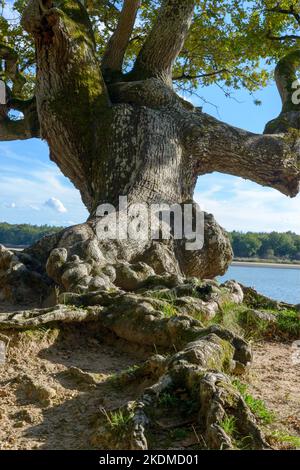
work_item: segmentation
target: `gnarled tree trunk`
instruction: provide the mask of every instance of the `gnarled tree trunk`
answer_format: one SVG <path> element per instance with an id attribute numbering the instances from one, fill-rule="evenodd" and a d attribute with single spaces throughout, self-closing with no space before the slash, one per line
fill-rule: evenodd
<path id="1" fill-rule="evenodd" d="M 179 352 L 165 358 L 158 355 L 137 372 L 137 377 L 147 374 L 159 379 L 143 395 L 136 405 L 133 420 L 131 448 L 147 448 L 148 408 L 155 408 L 159 395 L 171 386 L 187 389 L 195 397 L 208 448 L 233 448 L 234 443 L 222 426 L 225 416 L 233 416 L 239 435 L 250 439 L 252 448 L 264 449 L 269 447 L 243 398 L 231 385 L 226 373 L 244 373 L 251 358 L 251 350 L 242 338 L 216 325 L 206 328 L 192 315 L 204 321 L 211 320 L 227 301 L 239 303 L 244 299 L 241 287 L 232 281 L 221 286 L 214 281 L 200 282 L 186 277 L 211 278 L 225 272 L 232 258 L 231 246 L 225 232 L 209 213 L 204 216 L 204 246 L 191 251 L 187 250 L 185 239 L 152 240 L 146 237 L 135 239 L 111 239 L 99 237 L 99 222 L 109 227 L 114 221 L 113 214 L 99 215 L 97 208 L 102 204 L 113 204 L 123 216 L 118 196 L 127 196 L 129 207 L 137 203 L 180 205 L 191 203 L 198 175 L 218 171 L 248 178 L 260 184 L 273 187 L 290 196 L 298 194 L 300 177 L 300 139 L 298 133 L 278 134 L 277 124 L 271 126 L 270 134 L 258 135 L 234 128 L 207 115 L 178 96 L 172 89 L 172 67 L 183 45 L 191 23 L 195 4 L 195 0 L 164 0 L 155 23 L 138 56 L 131 72 L 122 74 L 122 63 L 140 1 L 125 0 L 119 24 L 107 47 L 101 67 L 96 58 L 93 30 L 85 7 L 79 0 L 30 0 L 23 16 L 22 26 L 34 37 L 37 61 L 36 97 L 26 102 L 14 99 L 13 92 L 5 106 L 0 106 L 0 140 L 10 140 L 40 136 L 48 142 L 51 158 L 79 190 L 90 215 L 87 222 L 46 238 L 18 255 L 0 246 L 0 299 L 18 303 L 48 299 L 45 308 L 0 313 L 0 328 L 31 328 L 55 322 L 97 322 L 121 338 L 143 345 L 156 344 L 167 351 L 171 345 Z M 14 52 L 0 45 L 0 56 L 6 61 L 10 79 L 17 91 L 23 84 Z M 22 110 L 25 119 L 16 122 L 9 120 L 9 109 Z M 281 81 L 276 74 L 284 105 L 290 90 L 283 92 L 290 80 Z M 290 127 L 297 128 L 294 119 L 298 112 L 294 109 Z"/>
<path id="2" fill-rule="evenodd" d="M 120 262 L 133 263 L 143 261 L 159 275 L 170 273 L 180 276 L 214 277 L 225 272 L 232 258 L 232 251 L 226 234 L 211 215 L 205 214 L 204 247 L 188 252 L 183 241 L 173 239 L 156 242 L 149 240 L 104 240 L 97 238 L 97 209 L 100 204 L 109 203 L 118 208 L 119 196 L 127 196 L 129 205 L 137 203 L 170 204 L 192 203 L 194 189 L 198 175 L 218 171 L 248 178 L 261 184 L 273 187 L 290 196 L 295 196 L 299 189 L 299 138 L 294 135 L 290 139 L 282 135 L 256 135 L 227 125 L 205 114 L 181 98 L 173 91 L 171 81 L 173 64 L 183 45 L 191 23 L 195 4 L 193 0 L 176 1 L 168 0 L 163 1 L 156 21 L 138 56 L 131 72 L 124 74 L 121 66 L 140 1 L 125 1 L 118 26 L 109 43 L 101 67 L 96 58 L 94 35 L 87 11 L 79 0 L 54 2 L 46 0 L 31 0 L 24 12 L 22 22 L 24 28 L 34 37 L 37 62 L 37 75 L 35 99 L 23 104 L 24 119 L 16 129 L 5 113 L 16 105 L 12 99 L 2 109 L 2 139 L 19 138 L 23 128 L 25 138 L 39 134 L 49 145 L 50 157 L 79 190 L 90 215 L 88 223 L 72 228 L 39 244 L 26 252 L 35 260 L 30 262 L 24 258 L 10 262 L 9 275 L 3 278 L 7 286 L 19 271 L 13 267 L 19 262 L 32 271 L 32 263 L 37 265 L 34 270 L 46 284 L 53 281 L 64 290 L 94 289 L 103 285 L 110 286 L 118 275 L 109 276 L 103 270 Z M 17 87 L 22 86 L 14 52 L 5 50 L 6 58 L 10 65 L 11 77 Z M 282 96 L 284 84 L 280 83 L 280 89 Z"/>

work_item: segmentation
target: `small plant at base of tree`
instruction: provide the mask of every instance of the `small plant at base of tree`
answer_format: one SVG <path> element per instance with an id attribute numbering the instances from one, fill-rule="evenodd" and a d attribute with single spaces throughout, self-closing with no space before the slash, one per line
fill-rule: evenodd
<path id="1" fill-rule="evenodd" d="M 300 450 L 300 438 L 296 436 L 294 436 L 283 431 L 275 431 L 270 434 L 269 439 L 273 440 L 278 443 L 284 444 L 288 449 L 295 449 Z"/>
<path id="2" fill-rule="evenodd" d="M 233 437 L 236 432 L 237 432 L 236 422 L 236 418 L 233 416 L 226 416 L 223 420 L 220 425 L 224 431 L 228 436 Z"/>

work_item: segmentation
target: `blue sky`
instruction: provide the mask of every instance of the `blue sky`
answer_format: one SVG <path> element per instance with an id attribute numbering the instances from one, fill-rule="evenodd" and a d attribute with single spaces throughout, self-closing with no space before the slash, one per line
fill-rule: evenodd
<path id="1" fill-rule="evenodd" d="M 58 225 L 69 225 L 85 221 L 87 212 L 81 201 L 79 193 L 60 171 L 49 159 L 47 146 L 43 141 L 34 140 L 0 143 L 0 221 L 6 221 L 10 223 L 24 223 Z M 249 181 L 227 175 L 214 173 L 199 178 L 196 189 L 195 198 L 205 210 L 214 214 L 219 222 L 228 230 L 279 231 L 291 230 L 300 234 L 300 197 L 290 199 L 275 190 L 262 187 Z M 280 110 L 280 100 L 275 86 L 271 85 L 254 96 L 262 101 L 262 106 L 254 106 L 254 97 L 245 91 L 236 92 L 233 99 L 227 98 L 216 85 L 198 91 L 207 100 L 217 105 L 219 109 L 204 103 L 203 110 L 231 124 L 256 132 L 262 132 L 266 122 L 276 116 Z M 198 98 L 193 98 L 193 102 L 198 105 L 203 104 Z"/>
<path id="2" fill-rule="evenodd" d="M 255 231 L 285 231 L 292 230 L 300 235 L 300 196 L 290 199 L 274 189 L 266 188 L 244 179 L 215 173 L 210 175 L 206 175 L 198 179 L 195 198 L 202 206 L 206 210 L 213 213 L 220 224 L 228 230 Z M 266 123 L 278 115 L 281 109 L 281 101 L 275 84 L 271 84 L 266 88 L 255 94 L 255 98 L 245 91 L 241 91 L 234 94 L 235 100 L 226 98 L 219 88 L 215 86 L 205 90 L 201 90 L 201 95 L 218 105 L 218 113 L 212 106 L 204 106 L 205 111 L 233 125 L 244 128 L 250 131 L 261 133 Z M 255 106 L 254 98 L 262 100 L 262 106 Z"/>

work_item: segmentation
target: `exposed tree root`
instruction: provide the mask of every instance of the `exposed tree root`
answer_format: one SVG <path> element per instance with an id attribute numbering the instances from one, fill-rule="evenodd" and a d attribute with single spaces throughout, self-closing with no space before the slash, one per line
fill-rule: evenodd
<path id="1" fill-rule="evenodd" d="M 244 371 L 251 360 L 251 350 L 244 340 L 230 331 L 218 325 L 214 325 L 204 328 L 200 321 L 187 315 L 177 314 L 166 316 L 163 311 L 164 301 L 153 297 L 121 292 L 98 292 L 97 305 L 84 308 L 65 305 L 60 305 L 47 309 L 38 309 L 0 314 L 0 329 L 8 328 L 25 329 L 58 322 L 95 322 L 124 339 L 142 345 L 153 345 L 167 352 L 174 351 L 170 356 L 153 356 L 142 366 L 119 377 L 120 384 L 137 381 L 147 378 L 155 383 L 144 391 L 142 398 L 131 406 L 131 418 L 126 438 L 123 444 L 116 444 L 134 449 L 148 449 L 147 433 L 152 424 L 151 412 L 162 394 L 168 390 L 183 388 L 188 392 L 197 405 L 194 417 L 195 422 L 201 426 L 203 437 L 208 448 L 224 449 L 237 447 L 239 442 L 256 449 L 264 449 L 268 447 L 254 418 L 238 391 L 233 387 L 226 373 L 239 374 Z M 235 431 L 233 436 L 226 433 L 223 423 L 228 416 L 234 420 Z M 192 285 L 183 284 L 177 288 L 192 288 Z M 103 436 L 99 436 L 99 446 L 103 445 Z"/>
<path id="2" fill-rule="evenodd" d="M 260 449 L 269 448 L 254 417 L 240 394 L 231 384 L 231 380 L 226 374 L 244 374 L 252 358 L 251 350 L 246 341 L 229 330 L 217 324 L 204 327 L 204 322 L 211 322 L 222 306 L 228 302 L 238 304 L 243 302 L 244 294 L 241 286 L 232 281 L 220 285 L 215 281 L 184 278 L 176 261 L 175 253 L 168 244 L 151 245 L 139 251 L 133 244 L 125 257 L 124 247 L 111 244 L 103 250 L 92 234 L 93 230 L 90 225 L 84 224 L 40 243 L 26 253 L 17 255 L 4 248 L 0 249 L 0 268 L 3 286 L 7 283 L 18 288 L 18 281 L 25 279 L 30 270 L 36 272 L 35 276 L 45 280 L 45 285 L 50 285 L 53 280 L 60 290 L 56 296 L 60 304 L 49 308 L 31 309 L 0 314 L 0 329 L 25 329 L 60 323 L 92 322 L 100 328 L 108 330 L 123 340 L 143 346 L 150 346 L 166 354 L 153 356 L 141 366 L 118 377 L 121 385 L 145 381 L 152 384 L 138 401 L 129 405 L 130 423 L 123 443 L 116 442 L 109 430 L 106 439 L 101 430 L 99 437 L 99 446 L 112 445 L 123 448 L 148 449 L 148 433 L 156 421 L 152 414 L 164 392 L 185 389 L 196 405 L 192 419 L 201 430 L 207 448 L 222 449 L 245 447 Z M 18 294 L 26 295 L 27 283 L 22 281 Z M 255 297 L 253 292 L 243 288 L 248 299 Z M 147 253 L 147 264 L 137 259 Z M 225 427 L 226 420 L 232 424 L 232 433 Z M 41 267 L 46 264 L 47 276 Z"/>
<path id="3" fill-rule="evenodd" d="M 0 313 L 0 329 L 26 329 L 39 327 L 43 325 L 59 322 L 65 323 L 94 321 L 98 320 L 101 307 L 96 307 L 83 309 L 61 305 L 46 309 L 36 309 L 4 313 Z"/>
<path id="4" fill-rule="evenodd" d="M 185 389 L 196 404 L 193 420 L 195 424 L 200 426 L 206 446 L 211 449 L 230 449 L 239 447 L 255 449 L 265 449 L 269 448 L 255 419 L 239 392 L 233 387 L 229 378 L 225 373 L 234 370 L 236 350 L 231 344 L 214 334 L 210 334 L 188 344 L 179 352 L 169 357 L 155 356 L 151 358 L 140 368 L 123 377 L 122 384 L 127 381 L 138 380 L 146 376 L 158 377 L 154 384 L 145 390 L 139 401 L 129 405 L 127 412 L 132 414 L 125 446 L 135 450 L 148 449 L 148 436 L 155 421 L 153 410 L 157 409 L 161 397 L 166 393 L 171 393 L 179 389 Z M 231 419 L 234 424 L 234 432 L 229 434 L 224 425 L 226 419 Z M 104 442 L 115 441 L 116 436 L 111 435 L 108 427 Z M 103 445 L 103 436 L 99 435 L 99 440 Z M 115 444 L 122 447 L 121 442 Z"/>
<path id="5" fill-rule="evenodd" d="M 199 366 L 186 361 L 178 362 L 174 361 L 166 373 L 151 387 L 147 389 L 141 399 L 136 405 L 134 415 L 132 419 L 132 426 L 131 449 L 147 449 L 147 431 L 151 423 L 151 409 L 155 408 L 159 399 L 162 394 L 175 388 L 185 388 L 195 400 L 198 406 L 198 413 L 195 419 L 195 423 L 200 425 L 206 446 L 210 449 L 231 449 L 239 446 L 254 449 L 266 449 L 270 448 L 257 424 L 254 416 L 239 393 L 232 385 L 228 376 L 221 372 L 208 371 Z M 223 424 L 226 418 L 232 418 L 235 427 L 233 435 L 227 434 Z"/>
<path id="6" fill-rule="evenodd" d="M 259 293 L 254 289 L 250 287 L 239 284 L 242 290 L 244 295 L 244 303 L 250 307 L 257 308 L 275 309 L 277 310 L 294 308 L 296 306 L 285 302 L 275 300 L 263 295 Z"/>

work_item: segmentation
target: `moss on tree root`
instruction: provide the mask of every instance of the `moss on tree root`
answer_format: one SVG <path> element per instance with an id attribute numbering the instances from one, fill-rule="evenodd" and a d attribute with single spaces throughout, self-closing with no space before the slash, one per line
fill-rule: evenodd
<path id="1" fill-rule="evenodd" d="M 118 377 L 118 384 L 152 382 L 151 386 L 145 389 L 141 397 L 113 418 L 117 424 L 112 426 L 110 421 L 93 433 L 94 445 L 106 446 L 109 441 L 117 448 L 147 449 L 151 444 L 151 428 L 157 426 L 157 417 L 153 416 L 151 410 L 155 409 L 166 394 L 176 394 L 178 390 L 185 390 L 194 405 L 191 420 L 201 434 L 206 447 L 217 449 L 237 448 L 246 442 L 249 448 L 262 449 L 269 448 L 258 423 L 239 390 L 232 386 L 230 376 L 243 374 L 247 371 L 252 358 L 251 348 L 241 335 L 246 314 L 260 321 L 261 315 L 274 325 L 273 315 L 255 311 L 252 307 L 277 308 L 283 313 L 288 305 L 278 303 L 232 281 L 221 285 L 215 281 L 182 278 L 178 273 L 157 275 L 152 268 L 144 263 L 118 263 L 108 266 L 105 261 L 102 268 L 97 245 L 91 243 L 87 232 L 88 245 L 84 242 L 80 245 L 75 243 L 77 253 L 85 253 L 85 262 L 70 251 L 70 261 L 66 260 L 69 252 L 64 248 L 55 248 L 48 259 L 47 271 L 57 283 L 68 280 L 70 286 L 83 285 L 84 275 L 91 283 L 93 279 L 87 267 L 88 256 L 98 256 L 97 262 L 89 264 L 89 269 L 96 269 L 108 280 L 97 290 L 82 288 L 58 294 L 58 298 L 65 303 L 48 308 L 22 310 L 0 314 L 0 328 L 24 330 L 52 325 L 84 323 L 109 332 L 131 344 L 155 348 L 160 354 L 150 358 L 145 364 Z M 1 252 L 1 269 L 10 271 L 20 259 L 4 248 Z M 112 436 L 120 424 L 123 433 Z M 282 316 L 275 325 L 282 328 Z M 248 305 L 241 305 L 243 298 Z M 74 238 L 69 244 L 74 247 Z M 230 314 L 231 322 L 227 321 Z"/>
<path id="2" fill-rule="evenodd" d="M 161 300 L 132 293 L 106 294 L 102 292 L 103 305 L 84 307 L 75 307 L 71 305 L 62 305 L 47 309 L 0 314 L 0 327 L 23 329 L 52 324 L 56 326 L 61 322 L 91 322 L 96 326 L 107 329 L 129 342 L 143 345 L 154 345 L 167 355 L 153 356 L 144 365 L 138 367 L 119 378 L 120 383 L 139 382 L 146 378 L 153 383 L 136 402 L 120 412 L 115 418 L 122 427 L 122 433 L 112 436 L 116 430 L 109 420 L 106 426 L 100 428 L 93 435 L 94 445 L 105 446 L 108 441 L 117 448 L 147 449 L 151 440 L 151 426 L 155 424 L 151 416 L 151 408 L 156 407 L 163 394 L 170 390 L 185 389 L 195 404 L 193 412 L 193 422 L 200 427 L 206 444 L 210 448 L 235 448 L 235 441 L 225 431 L 222 424 L 226 416 L 233 416 L 236 421 L 239 435 L 250 438 L 252 448 L 264 448 L 268 447 L 252 413 L 248 408 L 239 392 L 233 387 L 227 374 L 240 373 L 246 369 L 251 357 L 251 351 L 247 343 L 240 337 L 221 326 L 213 325 L 205 327 L 200 321 L 188 315 L 176 314 L 170 317 L 165 316 Z M 185 288 L 197 292 L 194 284 L 186 284 Z M 180 286 L 182 292 L 184 285 Z"/>

